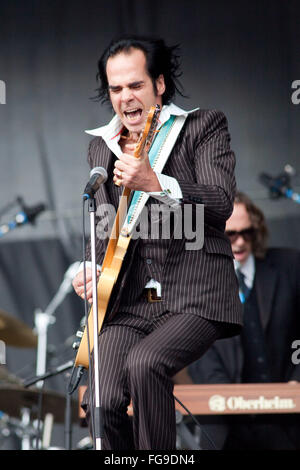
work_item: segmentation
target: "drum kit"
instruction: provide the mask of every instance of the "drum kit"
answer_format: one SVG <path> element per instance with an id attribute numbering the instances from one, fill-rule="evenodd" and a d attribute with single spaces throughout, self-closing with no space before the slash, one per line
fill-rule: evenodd
<path id="1" fill-rule="evenodd" d="M 21 320 L 1 309 L 0 310 L 0 450 L 19 449 L 25 450 L 38 449 L 51 449 L 51 436 L 54 423 L 64 423 L 64 430 L 65 440 L 63 449 L 71 450 L 71 432 L 72 424 L 79 423 L 78 400 L 71 399 L 70 395 L 67 391 L 63 394 L 45 388 L 44 385 L 49 377 L 63 373 L 73 366 L 73 361 L 60 365 L 55 370 L 46 371 L 47 357 L 47 336 L 49 326 L 56 322 L 55 313 L 57 308 L 63 301 L 66 295 L 72 291 L 72 281 L 81 263 L 77 261 L 70 265 L 58 290 L 52 300 L 44 311 L 37 309 L 34 316 L 35 326 L 33 330 Z M 20 348 L 31 348 L 36 350 L 36 376 L 25 381 L 10 372 L 6 367 L 6 346 Z M 30 207 L 26 205 L 21 197 L 17 197 L 17 199 L 0 210 L 0 217 L 17 204 L 21 209 L 11 222 L 0 225 L 0 238 L 6 235 L 16 228 L 28 223 L 34 224 L 35 219 L 45 208 L 45 204 L 40 204 Z M 83 444 L 81 444 L 75 448 L 83 448 Z"/>
<path id="2" fill-rule="evenodd" d="M 71 399 L 66 395 L 50 390 L 45 389 L 42 382 L 42 386 L 27 386 L 26 382 L 9 372 L 5 365 L 5 349 L 7 345 L 19 348 L 38 348 L 38 335 L 22 321 L 0 309 L 0 436 L 0 450 L 19 449 L 25 450 L 38 449 L 51 449 L 51 438 L 53 423 L 65 423 L 65 432 L 67 424 L 69 431 L 72 424 L 78 422 L 78 404 L 76 400 Z M 69 361 L 64 369 L 71 368 L 73 361 Z M 41 433 L 40 426 L 41 422 L 43 424 Z M 68 424 L 65 420 L 68 415 Z"/>

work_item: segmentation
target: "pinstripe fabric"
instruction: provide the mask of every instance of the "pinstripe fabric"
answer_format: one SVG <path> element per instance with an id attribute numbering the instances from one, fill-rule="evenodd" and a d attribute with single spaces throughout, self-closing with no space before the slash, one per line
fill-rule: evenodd
<path id="1" fill-rule="evenodd" d="M 219 336 L 222 324 L 210 322 L 198 316 L 183 314 L 174 314 L 169 312 L 151 319 L 133 316 L 132 314 L 117 314 L 112 321 L 105 326 L 100 335 L 99 347 L 100 363 L 100 402 L 103 409 L 104 433 L 103 449 L 120 450 L 133 449 L 156 450 L 175 450 L 176 438 L 176 426 L 172 376 L 186 365 L 200 357 Z M 125 412 L 132 398 L 134 418 L 133 425 Z M 90 427 L 90 411 L 88 393 L 83 400 Z"/>
<path id="2" fill-rule="evenodd" d="M 228 328 L 226 335 L 235 334 L 241 322 L 241 307 L 238 295 L 238 285 L 233 267 L 231 246 L 224 232 L 226 219 L 230 216 L 235 192 L 235 180 L 234 175 L 235 157 L 229 146 L 230 138 L 225 117 L 220 111 L 207 111 L 199 110 L 189 115 L 162 173 L 175 177 L 179 182 L 183 195 L 182 204 L 204 203 L 205 234 L 204 249 L 189 252 L 185 249 L 186 239 L 156 240 L 136 240 L 132 241 L 109 306 L 108 317 L 111 318 L 119 309 L 135 311 L 134 302 L 143 303 L 141 293 L 152 274 L 146 259 L 155 259 L 162 285 L 164 304 L 144 306 L 157 312 L 167 310 L 177 313 L 192 313 L 208 319 L 232 323 L 232 331 Z M 88 159 L 91 167 L 104 166 L 112 177 L 115 158 L 102 139 L 98 137 L 91 141 Z M 117 208 L 122 189 L 115 186 L 110 177 L 106 184 L 101 186 L 96 195 L 97 204 L 112 203 Z M 97 262 L 101 265 L 106 247 L 106 241 L 97 239 Z M 148 204 L 158 202 L 150 197 Z"/>
<path id="3" fill-rule="evenodd" d="M 131 243 L 109 305 L 106 320 L 99 340 L 100 356 L 100 387 L 105 419 L 105 447 L 109 449 L 175 449 L 175 419 L 171 377 L 179 370 L 202 355 L 216 338 L 234 335 L 239 331 L 241 323 L 241 306 L 238 294 L 238 286 L 234 270 L 230 243 L 224 234 L 225 222 L 231 213 L 235 189 L 234 167 L 235 157 L 229 146 L 230 139 L 225 116 L 221 112 L 201 110 L 189 115 L 162 173 L 177 178 L 183 195 L 182 204 L 205 204 L 205 238 L 203 250 L 189 251 L 185 250 L 186 239 L 154 240 L 135 240 Z M 115 157 L 98 136 L 90 144 L 88 159 L 91 167 L 104 166 L 111 177 L 96 193 L 97 206 L 104 203 L 111 203 L 117 208 L 122 190 L 113 184 L 112 177 Z M 141 292 L 150 278 L 154 278 L 162 284 L 162 302 L 151 304 L 147 303 Z M 107 242 L 97 238 L 97 263 L 102 264 Z M 131 398 L 134 406 L 133 435 L 125 412 Z M 84 407 L 88 406 L 88 392 L 84 400 Z M 157 203 L 153 198 L 149 198 L 148 204 Z"/>

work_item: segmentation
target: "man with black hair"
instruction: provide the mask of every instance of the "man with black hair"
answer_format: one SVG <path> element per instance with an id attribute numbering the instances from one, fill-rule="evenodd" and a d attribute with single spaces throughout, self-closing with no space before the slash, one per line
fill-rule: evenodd
<path id="1" fill-rule="evenodd" d="M 171 102 L 179 88 L 179 61 L 176 47 L 167 47 L 163 40 L 134 37 L 126 37 L 111 43 L 99 61 L 99 97 L 101 101 L 109 100 L 116 114 L 108 125 L 89 132 L 96 137 L 90 143 L 88 160 L 91 167 L 104 166 L 110 177 L 96 194 L 97 206 L 108 203 L 117 208 L 123 186 L 147 195 L 146 208 L 152 211 L 159 203 L 183 212 L 188 205 L 195 212 L 198 204 L 204 205 L 204 246 L 197 249 L 189 248 L 184 232 L 181 237 L 175 236 L 173 225 L 168 239 L 151 237 L 151 226 L 148 238 L 142 237 L 131 242 L 109 304 L 104 324 L 99 336 L 100 374 L 100 400 L 104 413 L 104 448 L 117 450 L 140 449 L 158 449 L 171 450 L 176 448 L 176 426 L 172 376 L 203 354 L 216 339 L 237 334 L 241 325 L 241 311 L 230 243 L 224 233 L 226 219 L 230 216 L 235 190 L 235 157 L 229 146 L 230 138 L 225 117 L 221 112 L 200 110 L 184 111 Z M 149 152 L 144 151 L 139 159 L 133 156 L 134 149 L 144 125 L 150 107 L 156 105 L 162 108 L 155 140 Z M 79 296 L 84 297 L 83 273 L 79 272 L 72 285 Z M 96 245 L 98 264 L 103 261 L 107 240 L 98 238 Z M 83 403 L 89 422 L 91 411 L 90 392 L 86 393 Z M 87 300 L 92 300 L 91 272 L 87 271 Z M 133 431 L 126 411 L 131 400 L 133 408 Z M 152 155 L 157 139 L 160 144 L 159 151 Z"/>

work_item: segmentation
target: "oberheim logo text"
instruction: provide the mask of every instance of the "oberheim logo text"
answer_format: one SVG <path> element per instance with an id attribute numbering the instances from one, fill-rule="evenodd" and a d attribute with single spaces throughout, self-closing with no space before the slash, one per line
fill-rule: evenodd
<path id="1" fill-rule="evenodd" d="M 211 411 L 215 411 L 222 412 L 226 410 L 272 410 L 270 409 L 281 410 L 292 409 L 296 407 L 295 401 L 291 398 L 281 398 L 278 396 L 271 398 L 265 398 L 264 396 L 260 396 L 256 399 L 246 399 L 242 396 L 234 396 L 226 398 L 221 395 L 214 395 L 210 397 L 208 405 Z"/>

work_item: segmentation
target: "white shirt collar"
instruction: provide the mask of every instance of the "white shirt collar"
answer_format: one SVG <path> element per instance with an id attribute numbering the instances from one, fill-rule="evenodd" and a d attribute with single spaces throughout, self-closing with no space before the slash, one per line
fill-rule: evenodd
<path id="1" fill-rule="evenodd" d="M 245 278 L 245 284 L 246 284 L 248 288 L 252 288 L 254 280 L 255 272 L 255 260 L 253 254 L 250 254 L 246 261 L 242 264 L 235 260 L 234 261 L 234 265 L 236 271 L 238 269 L 244 274 Z"/>
<path id="2" fill-rule="evenodd" d="M 118 143 L 120 138 L 120 133 L 123 127 L 123 125 L 118 115 L 114 115 L 112 119 L 107 125 L 103 126 L 90 130 L 86 130 L 85 132 L 91 135 L 96 136 L 101 136 L 108 146 L 117 157 L 121 154 L 121 150 Z M 169 105 L 164 105 L 162 109 L 159 117 L 160 127 L 169 119 L 171 115 L 179 116 L 182 115 L 187 115 L 199 109 L 199 107 L 189 111 L 186 111 L 180 108 L 173 103 Z"/>

